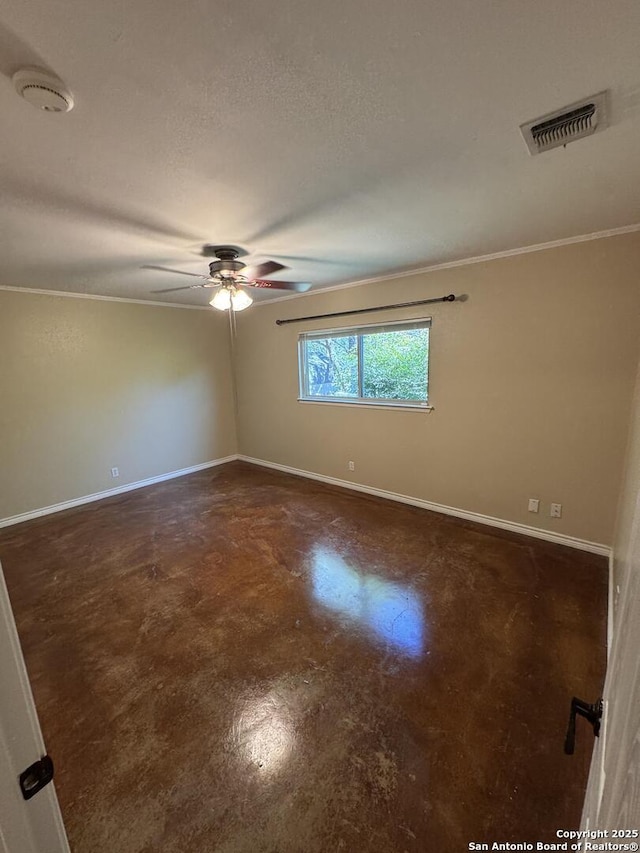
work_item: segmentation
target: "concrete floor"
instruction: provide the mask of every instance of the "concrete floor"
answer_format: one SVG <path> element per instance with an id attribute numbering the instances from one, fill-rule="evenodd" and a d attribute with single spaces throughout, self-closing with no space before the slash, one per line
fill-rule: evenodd
<path id="1" fill-rule="evenodd" d="M 344 850 L 359 853 L 459 853 L 473 841 L 555 841 L 555 830 L 578 826 L 594 737 L 579 720 L 576 755 L 566 758 L 562 748 L 572 694 L 594 701 L 601 693 L 605 662 L 606 564 L 603 558 L 246 465 L 234 463 L 0 531 L 0 551 L 48 748 L 55 761 L 59 796 L 73 853 L 331 853 Z"/>

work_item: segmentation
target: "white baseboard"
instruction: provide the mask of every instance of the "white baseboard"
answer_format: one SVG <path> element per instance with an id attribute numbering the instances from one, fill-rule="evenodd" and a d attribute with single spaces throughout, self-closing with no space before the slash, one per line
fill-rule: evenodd
<path id="1" fill-rule="evenodd" d="M 226 457 L 210 461 L 120 486 L 67 501 L 58 503 L 35 510 L 5 518 L 0 520 L 0 528 L 9 526 L 27 521 L 92 502 L 97 501 L 151 485 L 224 464 L 239 459 L 238 455 L 234 454 Z"/>
<path id="2" fill-rule="evenodd" d="M 320 474 L 238 454 L 228 456 L 150 478 L 9 517 L 0 520 L 0 528 L 20 523 L 155 484 L 237 460 L 367 494 L 517 533 L 608 557 L 610 561 L 609 591 L 608 639 L 610 647 L 613 627 L 612 552 L 609 546 L 546 530 L 420 499 Z"/>
<path id="3" fill-rule="evenodd" d="M 610 546 L 522 524 L 440 504 L 409 496 L 299 469 L 284 465 L 250 457 L 240 454 L 237 459 L 245 462 L 344 488 L 467 520 L 540 539 L 596 554 L 609 557 L 611 551 Z"/>

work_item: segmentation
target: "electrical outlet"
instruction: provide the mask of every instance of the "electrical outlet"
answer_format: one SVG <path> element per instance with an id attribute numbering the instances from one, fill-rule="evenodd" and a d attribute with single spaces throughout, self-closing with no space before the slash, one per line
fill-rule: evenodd
<path id="1" fill-rule="evenodd" d="M 355 465 L 353 461 L 349 461 L 348 464 L 348 470 L 350 471 L 354 471 L 355 469 Z"/>
<path id="2" fill-rule="evenodd" d="M 528 511 L 534 513 L 539 513 L 539 499 L 534 499 L 530 498 L 528 502 Z"/>
<path id="3" fill-rule="evenodd" d="M 112 467 L 111 470 L 111 474 L 112 478 L 118 478 L 119 476 L 119 468 L 117 467 Z"/>
<path id="4" fill-rule="evenodd" d="M 562 514 L 562 505 L 559 503 L 551 503 L 550 508 L 550 517 L 557 518 L 561 518 Z"/>

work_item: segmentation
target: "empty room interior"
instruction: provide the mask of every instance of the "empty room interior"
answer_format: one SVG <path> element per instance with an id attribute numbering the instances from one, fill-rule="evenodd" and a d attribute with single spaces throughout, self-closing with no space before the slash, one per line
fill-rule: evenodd
<path id="1" fill-rule="evenodd" d="M 548 2 L 295 2 L 24 0 L 0 11 L 0 593 L 0 849 L 4 853 L 450 853 L 471 850 L 638 850 L 640 811 L 640 8 L 633 0 Z"/>

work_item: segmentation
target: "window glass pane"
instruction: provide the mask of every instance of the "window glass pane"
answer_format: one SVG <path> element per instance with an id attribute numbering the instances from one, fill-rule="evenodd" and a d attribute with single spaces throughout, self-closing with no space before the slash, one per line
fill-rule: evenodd
<path id="1" fill-rule="evenodd" d="M 355 335 L 348 336 L 319 338 L 305 341 L 306 370 L 307 392 L 309 396 L 338 397 L 358 397 L 358 366 L 357 339 Z"/>
<path id="2" fill-rule="evenodd" d="M 375 332 L 362 335 L 362 352 L 363 396 L 367 398 L 427 401 L 427 367 L 429 332 L 428 328 L 395 331 Z"/>

